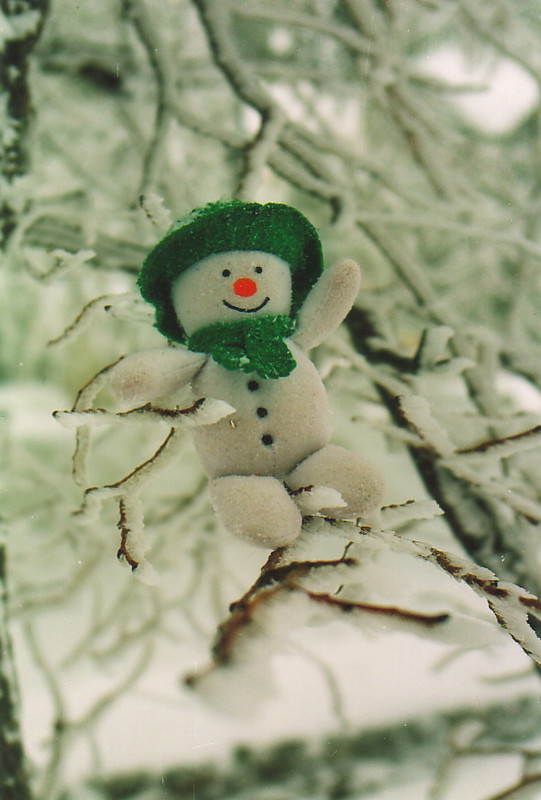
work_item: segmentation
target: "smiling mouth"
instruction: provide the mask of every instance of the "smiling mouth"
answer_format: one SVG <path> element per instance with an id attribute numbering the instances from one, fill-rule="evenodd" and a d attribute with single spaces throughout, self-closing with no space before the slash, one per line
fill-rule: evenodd
<path id="1" fill-rule="evenodd" d="M 259 305 L 253 308 L 241 308 L 236 306 L 229 303 L 225 300 L 223 300 L 223 304 L 230 309 L 245 313 L 253 313 L 258 311 L 264 307 L 269 301 L 270 297 L 267 296 Z"/>

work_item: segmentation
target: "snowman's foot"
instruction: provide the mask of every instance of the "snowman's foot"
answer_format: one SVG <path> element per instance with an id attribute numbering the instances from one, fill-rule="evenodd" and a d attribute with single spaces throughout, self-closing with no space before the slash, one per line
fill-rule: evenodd
<path id="1" fill-rule="evenodd" d="M 211 497 L 216 513 L 227 530 L 238 537 L 264 547 L 275 548 L 289 545 L 297 538 L 301 531 L 302 519 L 300 512 L 281 481 L 269 476 L 226 476 L 212 480 L 209 484 Z"/>
<path id="2" fill-rule="evenodd" d="M 321 508 L 320 513 L 336 519 L 350 519 L 363 516 L 379 508 L 384 496 L 384 480 L 372 465 L 344 448 L 334 445 L 327 445 L 302 461 L 286 478 L 287 485 L 293 490 L 312 485 L 336 490 L 343 497 L 344 505 Z"/>

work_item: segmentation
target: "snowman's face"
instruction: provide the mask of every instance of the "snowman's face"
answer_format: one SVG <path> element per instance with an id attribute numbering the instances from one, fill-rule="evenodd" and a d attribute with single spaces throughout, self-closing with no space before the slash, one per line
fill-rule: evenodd
<path id="1" fill-rule="evenodd" d="M 229 251 L 210 256 L 194 264 L 176 279 L 172 286 L 172 301 L 178 320 L 188 335 L 200 328 L 218 322 L 231 322 L 263 315 L 289 313 L 291 302 L 291 278 L 288 263 L 277 257 L 261 251 Z"/>

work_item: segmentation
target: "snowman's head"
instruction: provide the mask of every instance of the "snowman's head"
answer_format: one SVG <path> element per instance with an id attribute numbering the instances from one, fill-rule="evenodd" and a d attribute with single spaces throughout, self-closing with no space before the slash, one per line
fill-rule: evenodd
<path id="1" fill-rule="evenodd" d="M 209 256 L 193 265 L 176 279 L 172 286 L 172 303 L 179 323 L 188 335 L 199 328 L 218 322 L 230 322 L 264 315 L 289 314 L 291 306 L 291 275 L 288 263 L 273 255 L 260 251 L 229 251 Z"/>
<path id="2" fill-rule="evenodd" d="M 293 318 L 323 269 L 321 247 L 317 233 L 305 217 L 292 207 L 281 204 L 260 204 L 231 201 L 211 204 L 195 211 L 176 223 L 163 240 L 149 253 L 142 267 L 138 282 L 143 297 L 156 307 L 156 327 L 168 338 L 181 342 L 198 328 L 218 322 L 236 321 L 263 315 L 290 314 Z"/>

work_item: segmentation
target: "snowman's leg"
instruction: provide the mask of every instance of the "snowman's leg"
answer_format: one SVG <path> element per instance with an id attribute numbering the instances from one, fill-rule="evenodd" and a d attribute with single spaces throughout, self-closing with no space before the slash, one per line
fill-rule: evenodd
<path id="1" fill-rule="evenodd" d="M 234 476 L 217 477 L 209 483 L 211 497 L 216 513 L 227 530 L 237 536 L 260 546 L 274 548 L 288 545 L 296 539 L 301 530 L 302 520 L 300 512 L 281 481 L 269 476 Z"/>
<path id="2" fill-rule="evenodd" d="M 356 518 L 371 512 L 380 507 L 384 494 L 384 480 L 372 465 L 344 448 L 334 445 L 327 445 L 306 458 L 290 473 L 286 476 L 286 483 L 293 490 L 309 485 L 329 487 L 338 491 L 347 505 L 342 507 L 322 508 L 319 513 L 338 519 Z"/>

